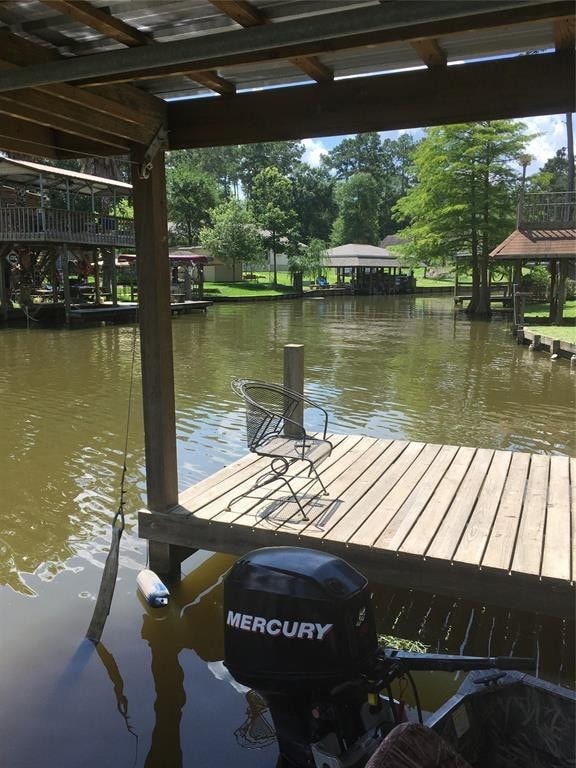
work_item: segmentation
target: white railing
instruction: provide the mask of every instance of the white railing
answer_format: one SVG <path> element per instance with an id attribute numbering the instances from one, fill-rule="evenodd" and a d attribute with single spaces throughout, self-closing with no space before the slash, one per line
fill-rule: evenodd
<path id="1" fill-rule="evenodd" d="M 119 217 L 89 212 L 60 210 L 62 209 L 26 207 L 1 207 L 0 212 L 0 241 L 36 241 L 70 243 L 83 243 L 97 245 L 126 246 L 135 246 L 133 219 Z"/>

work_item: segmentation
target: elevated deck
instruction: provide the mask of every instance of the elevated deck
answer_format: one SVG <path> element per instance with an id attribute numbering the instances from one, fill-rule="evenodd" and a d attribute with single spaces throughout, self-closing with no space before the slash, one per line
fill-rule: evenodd
<path id="1" fill-rule="evenodd" d="M 250 454 L 182 493 L 178 505 L 166 515 L 142 510 L 139 515 L 139 535 L 148 539 L 191 548 L 239 554 L 261 546 L 297 545 L 324 549 L 341 556 L 381 582 L 519 608 L 551 615 L 572 616 L 574 611 L 575 539 L 576 460 L 563 457 L 396 440 L 383 440 L 355 435 L 333 435 L 334 452 L 321 466 L 321 475 L 327 487 L 329 496 L 305 497 L 308 521 L 303 520 L 294 502 L 287 499 L 285 490 L 251 490 L 256 477 L 267 468 L 267 462 Z M 240 495 L 229 510 L 228 502 Z"/>

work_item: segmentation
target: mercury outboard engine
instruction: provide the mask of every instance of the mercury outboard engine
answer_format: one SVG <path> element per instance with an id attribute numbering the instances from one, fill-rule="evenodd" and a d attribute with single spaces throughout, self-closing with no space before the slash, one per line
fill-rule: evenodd
<path id="1" fill-rule="evenodd" d="M 382 695 L 381 691 L 389 691 L 391 682 L 412 670 L 504 669 L 533 668 L 533 661 L 524 659 L 447 656 L 436 654 L 404 653 L 379 647 L 368 583 L 364 576 L 342 559 L 323 552 L 297 547 L 274 547 L 256 550 L 239 559 L 224 579 L 225 665 L 238 682 L 257 691 L 267 702 L 274 722 L 280 753 L 288 763 L 299 768 L 354 768 L 364 765 L 388 731 L 398 722 L 399 713 L 392 699 Z"/>
<path id="2" fill-rule="evenodd" d="M 355 761 L 340 764 L 353 765 L 376 748 L 381 736 L 375 739 L 371 732 L 382 718 L 369 710 L 365 691 L 347 684 L 369 674 L 375 664 L 378 647 L 370 595 L 366 578 L 341 559 L 322 552 L 301 548 L 280 547 L 257 550 L 240 559 L 227 574 L 224 584 L 225 638 L 225 664 L 237 681 L 258 691 L 268 703 L 275 726 L 281 755 L 296 766 L 313 766 L 317 764 L 313 752 L 322 752 L 326 741 L 331 753 L 353 752 Z"/>

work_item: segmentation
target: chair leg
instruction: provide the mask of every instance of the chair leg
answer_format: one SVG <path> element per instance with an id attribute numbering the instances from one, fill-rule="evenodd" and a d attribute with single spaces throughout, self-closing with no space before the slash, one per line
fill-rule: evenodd
<path id="1" fill-rule="evenodd" d="M 260 476 L 252 487 L 247 492 L 230 500 L 225 511 L 231 511 L 231 506 L 237 501 L 254 490 L 262 487 L 276 481 L 281 481 L 288 487 L 293 498 L 297 504 L 304 520 L 308 521 L 308 517 L 289 480 L 281 474 L 274 471 L 270 471 Z"/>
<path id="2" fill-rule="evenodd" d="M 309 475 L 310 477 L 311 472 L 313 472 L 315 476 L 323 491 L 324 495 L 328 495 L 328 492 L 323 482 L 320 477 L 318 472 L 312 462 L 310 462 L 310 466 Z"/>

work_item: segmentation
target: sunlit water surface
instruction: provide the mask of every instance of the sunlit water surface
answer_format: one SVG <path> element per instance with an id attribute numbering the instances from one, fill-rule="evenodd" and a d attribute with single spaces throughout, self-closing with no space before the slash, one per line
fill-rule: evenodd
<path id="1" fill-rule="evenodd" d="M 127 460 L 126 531 L 122 540 L 120 578 L 99 650 L 82 641 L 91 616 L 109 543 L 110 521 L 118 506 L 136 328 L 107 326 L 80 330 L 6 329 L 0 331 L 0 466 L 1 478 L 0 553 L 0 767 L 5 768 L 139 768 L 231 766 L 274 766 L 278 752 L 272 738 L 253 739 L 246 693 L 236 689 L 223 667 L 221 581 L 233 558 L 201 552 L 184 562 L 185 578 L 174 591 L 170 608 L 155 612 L 145 608 L 135 593 L 136 574 L 146 565 L 146 545 L 136 537 L 136 512 L 146 502 L 139 359 L 136 355 Z M 514 345 L 506 322 L 474 323 L 453 314 L 449 299 L 409 297 L 341 298 L 211 306 L 206 315 L 177 318 L 173 323 L 180 488 L 189 486 L 244 454 L 242 409 L 229 388 L 233 375 L 281 380 L 283 344 L 304 343 L 307 393 L 327 405 L 332 431 L 575 456 L 574 379 L 568 364 Z M 433 651 L 471 654 L 536 655 L 540 676 L 570 685 L 574 675 L 574 623 L 373 584 L 379 631 L 422 642 Z M 425 708 L 433 709 L 458 686 L 455 676 L 419 675 L 418 683 Z"/>

